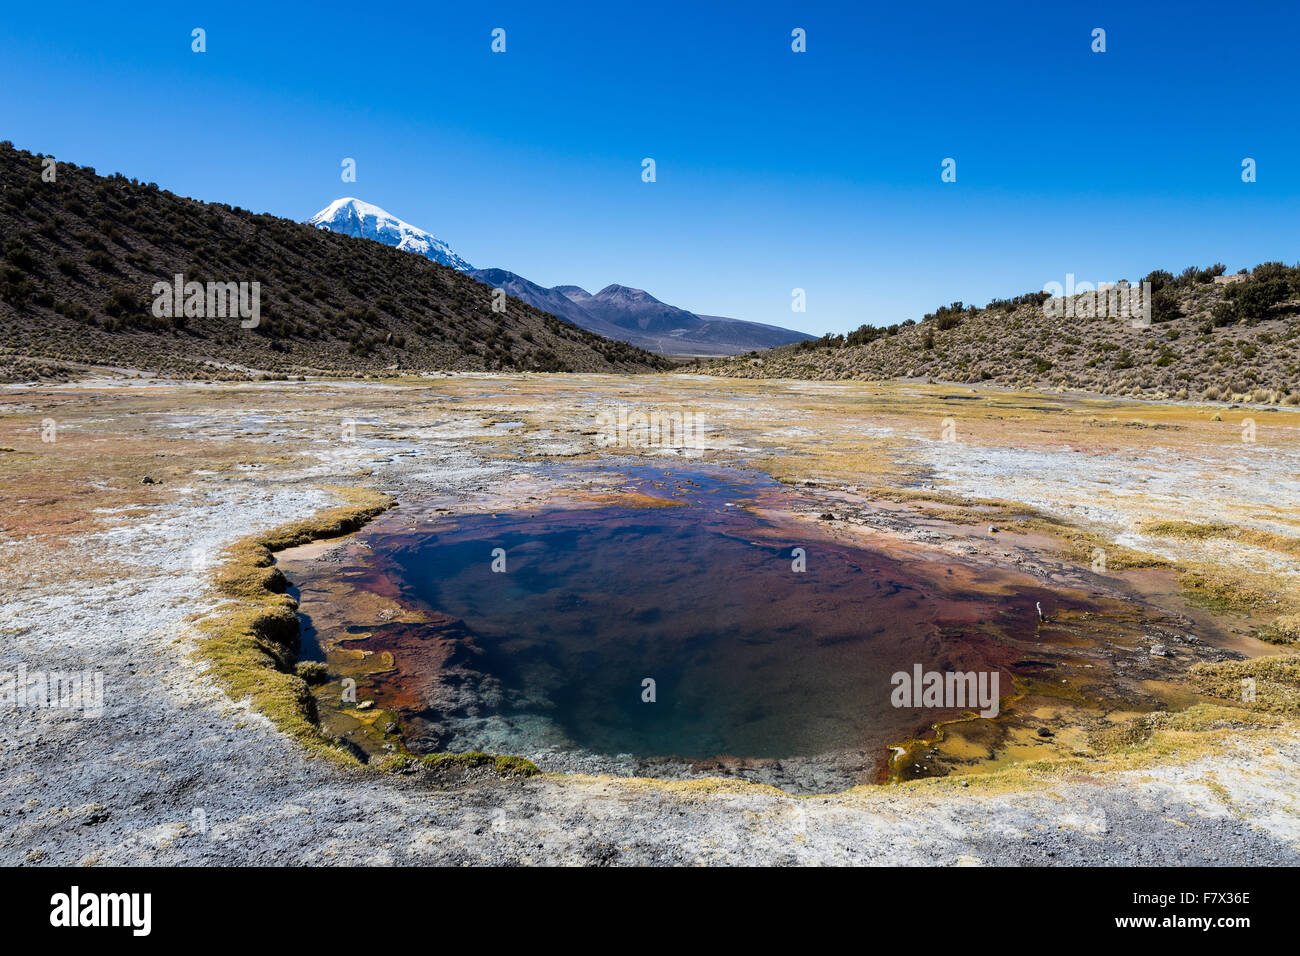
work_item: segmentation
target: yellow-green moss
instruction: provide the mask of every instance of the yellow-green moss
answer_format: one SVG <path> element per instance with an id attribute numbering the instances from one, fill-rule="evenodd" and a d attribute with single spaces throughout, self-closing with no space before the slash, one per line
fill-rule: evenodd
<path id="1" fill-rule="evenodd" d="M 283 593 L 287 587 L 287 582 L 279 568 L 275 566 L 271 551 L 259 543 L 240 543 L 226 550 L 228 562 L 219 568 L 214 577 L 217 590 L 226 596 L 251 600 L 259 600 L 271 593 Z"/>
<path id="2" fill-rule="evenodd" d="M 1196 540 L 1228 536 L 1233 530 L 1233 526 L 1223 523 L 1194 522 L 1177 520 L 1149 520 L 1141 523 L 1141 527 L 1144 532 L 1151 535 Z"/>
<path id="3" fill-rule="evenodd" d="M 1197 603 L 1215 610 L 1248 612 L 1271 611 L 1290 611 L 1291 607 L 1279 598 L 1275 580 L 1266 577 L 1237 571 L 1229 571 L 1200 564 L 1188 566 L 1179 578 L 1179 583 Z"/>
<path id="4" fill-rule="evenodd" d="M 1139 754 L 1150 749 L 1153 740 L 1159 733 L 1201 734 L 1214 731 L 1250 728 L 1255 729 L 1276 726 L 1276 720 L 1250 711 L 1213 704 L 1201 704 L 1183 711 L 1172 712 L 1160 711 L 1129 718 L 1088 734 L 1089 747 L 1099 755 Z"/>
<path id="5" fill-rule="evenodd" d="M 349 533 L 396 503 L 391 497 L 363 489 L 337 488 L 333 489 L 346 503 L 305 520 L 249 536 L 225 550 L 226 561 L 214 574 L 215 589 L 230 600 L 212 617 L 200 623 L 199 656 L 209 662 L 218 684 L 235 700 L 248 699 L 255 710 L 269 717 L 278 728 L 313 751 L 344 762 L 356 763 L 354 755 L 323 737 L 316 723 L 316 702 L 306 682 L 294 672 L 298 642 L 297 602 L 284 593 L 288 582 L 274 564 L 273 551 Z"/>
<path id="6" fill-rule="evenodd" d="M 200 655 L 211 663 L 216 679 L 234 700 L 249 699 L 253 708 L 271 719 L 277 727 L 314 752 L 353 766 L 359 762 L 354 753 L 324 738 L 317 723 L 316 700 L 305 678 L 319 679 L 313 668 L 296 666 L 298 643 L 297 602 L 284 593 L 288 583 L 274 563 L 274 552 L 351 533 L 397 503 L 391 497 L 364 489 L 332 487 L 346 502 L 307 519 L 246 537 L 225 550 L 226 561 L 213 576 L 218 592 L 233 600 L 215 616 L 201 623 Z M 450 762 L 472 767 L 489 765 L 501 776 L 530 776 L 540 772 L 533 763 L 517 756 L 472 753 L 416 756 L 404 752 L 386 757 L 377 767 L 386 772 L 399 772 L 417 760 L 432 768 Z"/>
<path id="7" fill-rule="evenodd" d="M 1032 529 L 1054 534 L 1063 539 L 1067 543 L 1066 556 L 1080 563 L 1090 563 L 1098 550 L 1104 552 L 1106 571 L 1147 569 L 1167 569 L 1171 564 L 1165 559 L 1153 554 L 1119 545 L 1096 533 L 1059 525 L 1051 525 L 1032 520 L 1029 524 Z"/>
<path id="8" fill-rule="evenodd" d="M 1124 720 L 1113 727 L 1089 735 L 1091 753 L 1024 761 L 989 772 L 917 779 L 899 785 L 911 788 L 961 789 L 965 792 L 1014 792 L 1029 787 L 1039 789 L 1053 781 L 1066 780 L 1077 776 L 1145 769 L 1158 764 L 1184 763 L 1223 752 L 1226 747 L 1240 747 L 1242 739 L 1259 739 L 1266 747 L 1279 727 L 1289 727 L 1288 718 L 1256 710 L 1204 702 L 1179 712 L 1157 712 Z M 869 786 L 852 790 L 856 795 L 874 789 Z"/>
<path id="9" fill-rule="evenodd" d="M 366 489 L 341 486 L 328 486 L 330 490 L 345 500 L 345 504 L 326 510 L 302 521 L 284 525 L 265 533 L 253 536 L 253 541 L 272 552 L 309 543 L 350 534 L 397 503 L 389 496 Z"/>

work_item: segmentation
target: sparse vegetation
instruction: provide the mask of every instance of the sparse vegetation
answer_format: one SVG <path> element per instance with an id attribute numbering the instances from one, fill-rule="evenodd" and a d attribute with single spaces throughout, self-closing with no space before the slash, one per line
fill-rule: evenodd
<path id="1" fill-rule="evenodd" d="M 1220 522 L 1194 522 L 1179 520 L 1162 520 L 1143 523 L 1142 530 L 1150 535 L 1196 540 L 1227 539 L 1286 554 L 1300 555 L 1300 539 L 1253 528 L 1232 525 Z"/>
<path id="2" fill-rule="evenodd" d="M 642 371 L 669 368 L 673 362 L 626 344 L 602 338 L 514 299 L 504 315 L 491 310 L 491 289 L 467 276 L 412 253 L 223 204 L 198 202 L 118 174 L 104 178 L 90 168 L 60 162 L 56 183 L 41 182 L 41 157 L 0 143 L 0 324 L 0 381 L 63 380 L 87 368 L 111 366 L 189 379 L 244 380 L 295 375 L 376 376 L 444 370 L 581 371 Z M 261 316 L 257 328 L 241 329 L 238 319 L 153 315 L 154 283 L 171 281 L 179 273 L 188 281 L 260 282 Z"/>
<path id="3" fill-rule="evenodd" d="M 1254 700 L 1249 702 L 1251 709 L 1277 714 L 1300 715 L 1300 658 L 1279 656 L 1256 658 L 1251 660 L 1202 663 L 1190 667 L 1189 678 L 1198 691 L 1207 696 L 1232 701 L 1243 702 L 1243 681 L 1253 681 Z"/>
<path id="4" fill-rule="evenodd" d="M 846 335 L 835 335 L 730 359 L 697 363 L 694 370 L 736 377 L 881 380 L 901 377 L 970 384 L 985 382 L 1021 389 L 1067 389 L 1162 400 L 1199 400 L 1260 404 L 1300 405 L 1300 267 L 1273 262 L 1236 276 L 1226 276 L 1224 265 L 1186 269 L 1177 276 L 1159 269 L 1141 280 L 1152 283 L 1151 326 L 1143 329 L 1120 317 L 1096 317 L 1092 301 L 1084 295 L 1074 297 L 1074 316 L 1060 317 L 1045 314 L 1046 292 L 990 301 L 982 309 L 956 301 L 921 318 L 881 327 L 864 325 Z"/>

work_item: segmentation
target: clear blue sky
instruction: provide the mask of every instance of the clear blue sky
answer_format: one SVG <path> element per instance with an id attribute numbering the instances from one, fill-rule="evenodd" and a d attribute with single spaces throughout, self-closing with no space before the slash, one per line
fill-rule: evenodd
<path id="1" fill-rule="evenodd" d="M 504 267 L 542 284 L 634 285 L 681 307 L 821 332 L 899 321 L 955 299 L 976 302 L 1037 289 L 1070 273 L 1093 282 L 1223 260 L 1232 271 L 1268 259 L 1300 260 L 1300 131 L 1295 70 L 1300 14 L 1292 3 L 1089 3 L 828 5 L 656 3 L 645 4 L 60 4 L 10 3 L 0 21 L 0 136 L 32 151 L 157 183 L 178 193 L 302 220 L 341 195 L 356 195 L 440 236 L 477 267 Z M 358 160 L 358 183 L 339 181 L 344 156 Z M 940 162 L 957 159 L 957 183 L 940 183 Z M 642 157 L 656 158 L 658 182 L 641 182 Z M 207 53 L 190 52 L 193 27 L 207 30 Z M 807 289 L 807 313 L 789 309 L 793 287 Z M 489 51 L 494 27 L 507 30 L 507 53 Z M 1107 53 L 1089 50 L 1094 27 L 1107 29 Z M 1258 160 L 1258 182 L 1240 181 L 1245 156 Z M 790 51 L 794 27 L 806 29 L 808 53 Z"/>

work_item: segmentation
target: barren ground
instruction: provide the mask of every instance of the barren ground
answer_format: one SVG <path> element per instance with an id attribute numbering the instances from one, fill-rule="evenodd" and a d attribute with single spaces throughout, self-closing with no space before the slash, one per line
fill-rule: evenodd
<path id="1" fill-rule="evenodd" d="M 308 755 L 263 717 L 218 690 L 195 655 L 195 622 L 216 605 L 209 578 L 225 546 L 251 531 L 306 517 L 335 502 L 334 485 L 360 485 L 457 510 L 500 510 L 562 493 L 602 493 L 546 478 L 547 464 L 623 455 L 681 458 L 676 447 L 603 447 L 598 414 L 613 407 L 698 412 L 708 430 L 694 460 L 756 468 L 799 487 L 807 514 L 834 534 L 884 547 L 921 545 L 1054 581 L 1075 580 L 1105 550 L 1116 586 L 1140 590 L 1232 657 L 1295 654 L 1251 637 L 1259 625 L 1294 606 L 1300 556 L 1300 418 L 1296 410 L 1171 404 L 901 384 L 760 382 L 687 376 L 622 377 L 476 374 L 398 382 L 199 385 L 120 380 L 0 390 L 0 669 L 103 671 L 106 713 L 97 719 L 59 710 L 13 710 L 0 736 L 0 863 L 539 863 L 1300 864 L 1300 729 L 1285 705 L 1269 711 L 1222 699 L 1208 716 L 1128 747 L 1095 748 L 1083 736 L 968 773 L 802 798 L 741 779 L 666 781 L 561 774 L 504 781 L 485 771 L 431 780 L 342 767 Z M 1186 603 L 1173 573 L 1124 569 L 1134 551 L 1273 591 L 1277 604 Z M 1259 533 L 1248 539 L 1154 534 L 1149 521 L 1215 522 Z M 1178 647 L 1155 683 L 1176 688 L 1195 655 Z M 1110 658 L 1150 666 L 1146 645 L 1113 649 Z M 1068 530 L 1014 519 L 1021 504 Z M 1254 441 L 1242 441 L 1245 418 L 1254 420 Z"/>

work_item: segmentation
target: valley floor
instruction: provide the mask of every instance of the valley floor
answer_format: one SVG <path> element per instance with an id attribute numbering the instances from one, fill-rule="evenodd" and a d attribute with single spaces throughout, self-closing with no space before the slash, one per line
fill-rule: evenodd
<path id="1" fill-rule="evenodd" d="M 1122 569 L 1138 553 L 1229 582 L 1185 614 L 1221 634 L 1220 647 L 1241 659 L 1297 653 L 1250 636 L 1300 589 L 1300 414 L 1294 410 L 1174 404 L 900 384 L 765 382 L 671 375 L 634 377 L 477 374 L 408 381 L 202 385 L 123 380 L 0 389 L 0 670 L 102 671 L 105 715 L 95 718 L 59 710 L 15 710 L 0 731 L 0 864 L 388 864 L 392 863 L 765 864 L 1300 864 L 1300 726 L 1286 702 L 1265 715 L 1248 707 L 1159 738 L 1158 746 L 1092 752 L 1078 743 L 1034 765 L 800 798 L 737 778 L 670 782 L 580 775 L 501 779 L 485 771 L 436 782 L 339 766 L 309 755 L 264 717 L 218 690 L 195 653 L 195 624 L 219 604 L 210 580 L 223 548 L 252 531 L 307 517 L 338 502 L 338 486 L 360 486 L 469 511 L 499 511 L 553 494 L 551 465 L 625 454 L 756 468 L 801 489 L 812 521 L 865 543 L 915 542 L 1055 581 L 1107 553 L 1112 573 L 1164 603 L 1181 601 L 1176 582 Z M 679 425 L 688 411 L 700 427 L 694 449 L 659 443 L 641 425 Z M 1229 599 L 1261 580 L 1276 589 L 1277 607 L 1237 606 Z M 1061 523 L 1061 535 L 1048 524 L 1016 524 L 1017 507 Z M 609 440 L 622 408 L 629 438 Z M 1178 522 L 1229 528 L 1209 535 Z"/>

